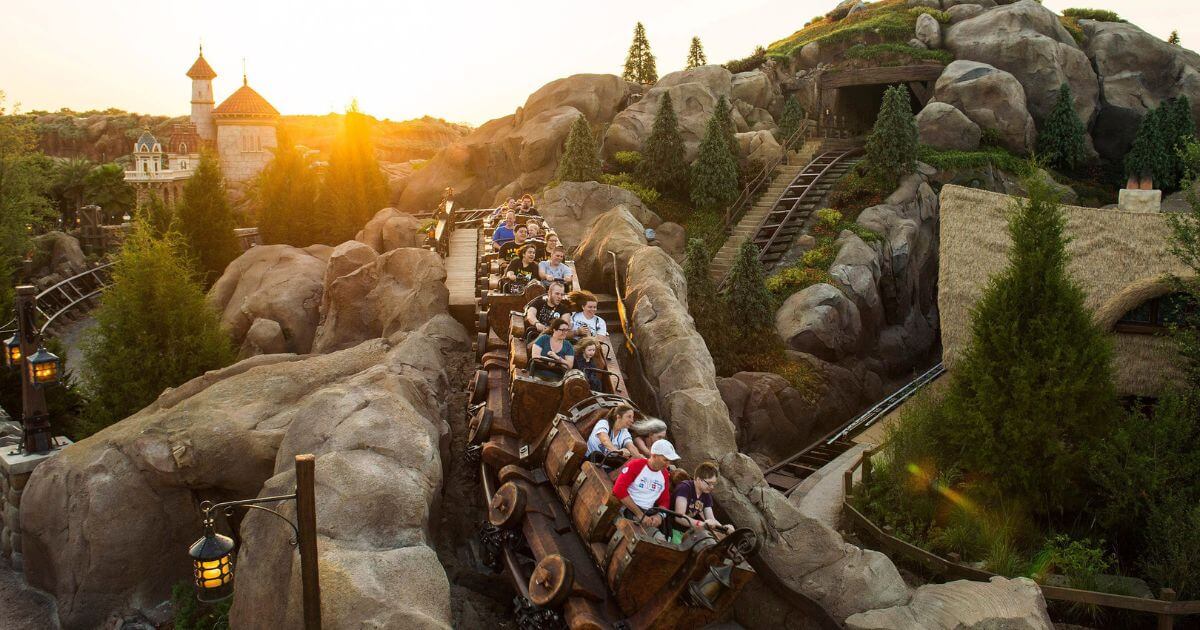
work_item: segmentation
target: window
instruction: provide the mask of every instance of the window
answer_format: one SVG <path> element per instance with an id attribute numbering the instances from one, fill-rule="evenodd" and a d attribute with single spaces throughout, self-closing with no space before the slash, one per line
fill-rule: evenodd
<path id="1" fill-rule="evenodd" d="M 185 154 L 189 152 L 187 150 L 187 146 L 186 142 L 181 142 L 179 146 L 179 153 Z"/>
<path id="2" fill-rule="evenodd" d="M 1149 300 L 1127 312 L 1113 327 L 1116 332 L 1139 334 L 1153 334 L 1162 332 L 1171 325 L 1182 325 L 1195 319 L 1197 304 L 1184 293 L 1173 293 Z"/>

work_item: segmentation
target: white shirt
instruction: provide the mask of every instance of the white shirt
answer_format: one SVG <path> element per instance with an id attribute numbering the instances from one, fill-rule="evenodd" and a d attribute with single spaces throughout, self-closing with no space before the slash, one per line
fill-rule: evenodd
<path id="1" fill-rule="evenodd" d="M 609 434 L 610 442 L 615 445 L 618 449 L 623 448 L 628 444 L 632 442 L 632 437 L 628 429 L 623 429 L 615 434 L 612 434 L 609 422 L 605 419 L 600 419 L 594 426 L 587 442 L 587 450 L 586 455 L 590 455 L 595 452 L 605 453 L 609 452 L 600 441 L 599 434 L 602 432 Z"/>
<path id="2" fill-rule="evenodd" d="M 572 330 L 578 330 L 582 325 L 586 324 L 589 328 L 592 335 L 603 336 L 607 336 L 607 331 L 605 321 L 598 315 L 589 320 L 584 313 L 581 311 L 573 314 L 571 318 L 572 326 Z"/>

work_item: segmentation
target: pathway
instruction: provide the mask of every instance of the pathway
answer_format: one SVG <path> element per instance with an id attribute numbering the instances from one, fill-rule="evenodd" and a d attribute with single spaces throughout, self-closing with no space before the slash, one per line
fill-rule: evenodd
<path id="1" fill-rule="evenodd" d="M 451 315 L 470 331 L 475 327 L 476 289 L 476 279 L 479 239 L 479 229 L 456 229 L 450 236 L 449 249 L 445 261 L 447 277 L 446 284 L 449 291 L 449 307 Z"/>

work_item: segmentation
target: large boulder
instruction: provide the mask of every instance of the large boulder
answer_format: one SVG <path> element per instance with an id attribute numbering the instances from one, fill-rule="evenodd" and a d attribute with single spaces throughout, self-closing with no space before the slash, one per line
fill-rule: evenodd
<path id="1" fill-rule="evenodd" d="M 788 297 L 777 312 L 775 318 L 776 331 L 792 349 L 827 360 L 836 361 L 859 350 L 862 339 L 862 323 L 858 306 L 840 290 L 828 284 L 820 283 L 806 288 Z"/>
<path id="2" fill-rule="evenodd" d="M 977 16 L 951 25 L 944 34 L 944 45 L 957 59 L 981 62 L 1012 74 L 1023 87 L 1029 110 L 1039 121 L 1048 116 L 1056 101 L 1062 84 L 1069 83 L 1073 95 L 1075 109 L 1086 126 L 1090 125 L 1099 107 L 1099 87 L 1096 75 L 1089 60 L 1053 12 L 1035 0 L 1022 1 L 983 12 Z"/>
<path id="3" fill-rule="evenodd" d="M 596 218 L 618 206 L 624 206 L 638 222 L 646 227 L 657 228 L 662 221 L 653 211 L 649 210 L 635 194 L 624 188 L 592 182 L 563 182 L 545 192 L 539 206 L 539 211 L 547 224 L 552 227 L 569 252 L 580 245 L 591 225 Z"/>
<path id="4" fill-rule="evenodd" d="M 735 138 L 738 144 L 740 154 L 744 163 L 764 165 L 782 157 L 783 149 L 775 138 L 774 134 L 766 130 L 758 130 L 735 134 Z"/>
<path id="5" fill-rule="evenodd" d="M 1033 118 L 1026 106 L 1026 96 L 1021 82 L 1012 74 L 988 64 L 960 59 L 948 65 L 935 84 L 933 100 L 954 106 L 982 129 L 992 129 L 999 133 L 1001 144 L 1014 152 L 1026 154 L 1035 148 L 1036 130 Z"/>
<path id="6" fill-rule="evenodd" d="M 1055 628 L 1047 612 L 1045 601 L 1037 584 L 1028 578 L 1008 579 L 994 576 L 989 583 L 962 580 L 941 584 L 931 584 L 919 587 L 908 604 L 885 609 L 868 611 L 853 615 L 846 620 L 846 628 L 853 630 L 889 630 L 897 628 L 921 628 L 931 630 L 1048 630 Z"/>
<path id="7" fill-rule="evenodd" d="M 732 78 L 731 91 L 732 98 L 755 108 L 770 111 L 782 111 L 781 90 L 773 79 L 773 75 L 769 74 L 760 69 L 734 74 Z"/>
<path id="8" fill-rule="evenodd" d="M 400 247 L 421 247 L 424 243 L 424 235 L 417 232 L 420 222 L 412 215 L 399 211 L 394 208 L 384 208 L 377 212 L 373 217 L 356 236 L 355 240 L 365 243 L 381 254 Z"/>
<path id="9" fill-rule="evenodd" d="M 930 49 L 936 49 L 941 47 L 942 43 L 942 38 L 941 27 L 937 19 L 927 13 L 922 13 L 917 18 L 915 28 L 915 38 Z"/>
<path id="10" fill-rule="evenodd" d="M 717 378 L 717 385 L 735 428 L 739 452 L 762 453 L 774 461 L 805 447 L 815 420 L 811 413 L 813 405 L 780 375 L 772 373 L 740 372 L 729 378 Z"/>
<path id="11" fill-rule="evenodd" d="M 858 236 L 848 231 L 838 239 L 838 253 L 829 269 L 829 274 L 841 291 L 854 302 L 858 310 L 863 329 L 862 333 L 869 338 L 874 336 L 884 321 L 885 314 L 879 286 L 882 274 L 879 253 Z"/>
<path id="12" fill-rule="evenodd" d="M 321 244 L 302 249 L 286 245 L 265 245 L 251 248 L 230 263 L 208 293 L 208 301 L 220 312 L 222 325 L 232 336 L 237 345 L 243 344 L 252 325 L 259 319 L 277 322 L 285 341 L 285 351 L 303 354 L 310 352 L 318 322 L 323 290 L 323 279 L 330 248 Z"/>
<path id="13" fill-rule="evenodd" d="M 671 222 L 664 222 L 655 228 L 657 244 L 666 252 L 678 263 L 683 264 L 685 258 L 686 240 L 686 231 L 684 227 L 678 224 Z"/>
<path id="14" fill-rule="evenodd" d="M 88 267 L 87 261 L 77 238 L 60 231 L 51 231 L 33 238 L 34 245 L 37 255 L 35 259 L 35 274 L 46 274 L 53 273 L 64 279 L 86 271 Z"/>
<path id="15" fill-rule="evenodd" d="M 981 137 L 981 128 L 954 106 L 944 102 L 931 101 L 915 116 L 921 144 L 944 150 L 972 151 L 978 148 Z"/>
<path id="16" fill-rule="evenodd" d="M 634 217 L 630 206 L 622 204 L 608 211 L 592 220 L 589 229 L 575 253 L 575 267 L 582 287 L 613 287 L 617 274 L 624 275 L 629 258 L 634 252 L 647 245 L 644 226 Z M 608 252 L 614 252 L 617 256 L 615 262 Z"/>

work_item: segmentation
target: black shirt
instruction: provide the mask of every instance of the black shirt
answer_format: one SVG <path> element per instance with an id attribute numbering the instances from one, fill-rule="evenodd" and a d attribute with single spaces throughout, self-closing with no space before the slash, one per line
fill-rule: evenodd
<path id="1" fill-rule="evenodd" d="M 526 308 L 534 308 L 536 311 L 536 320 L 544 326 L 549 326 L 554 319 L 562 316 L 565 305 L 561 300 L 557 306 L 551 306 L 548 301 L 548 295 L 545 294 L 530 301 Z"/>

